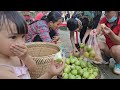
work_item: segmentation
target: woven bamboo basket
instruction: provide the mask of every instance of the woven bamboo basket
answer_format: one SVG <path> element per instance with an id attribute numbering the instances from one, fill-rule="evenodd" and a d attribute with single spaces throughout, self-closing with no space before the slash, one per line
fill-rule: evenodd
<path id="1" fill-rule="evenodd" d="M 38 78 L 45 73 L 48 68 L 49 68 L 51 61 L 54 57 L 56 53 L 60 51 L 60 48 L 56 45 L 51 43 L 45 42 L 29 42 L 31 43 L 27 43 L 27 46 L 29 55 L 31 55 L 35 61 L 37 65 L 37 70 L 34 72 L 29 72 L 32 79 L 34 79 Z"/>

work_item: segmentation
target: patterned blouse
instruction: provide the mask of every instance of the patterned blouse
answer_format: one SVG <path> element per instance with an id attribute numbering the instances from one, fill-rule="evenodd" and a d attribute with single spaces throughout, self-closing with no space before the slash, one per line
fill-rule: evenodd
<path id="1" fill-rule="evenodd" d="M 48 26 L 46 21 L 45 20 L 42 20 L 38 21 L 28 26 L 28 35 L 27 33 L 25 39 L 26 37 L 26 42 L 32 42 L 35 36 L 38 35 L 39 35 L 43 42 L 52 42 L 52 40 L 49 33 L 50 33 L 50 30 Z M 59 35 L 58 30 L 55 30 L 56 34 L 56 36 Z"/>

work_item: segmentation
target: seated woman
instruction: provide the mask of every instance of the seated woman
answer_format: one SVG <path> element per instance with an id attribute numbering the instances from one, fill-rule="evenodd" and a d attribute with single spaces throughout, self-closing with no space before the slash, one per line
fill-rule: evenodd
<path id="1" fill-rule="evenodd" d="M 96 30 L 97 36 L 98 34 L 102 34 L 104 35 L 106 39 L 106 43 L 102 42 L 99 42 L 99 46 L 103 54 L 107 60 L 108 61 L 111 57 L 115 59 L 117 63 L 114 68 L 114 73 L 119 74 L 120 74 L 120 51 L 119 53 L 120 49 L 120 18 L 118 14 L 118 11 L 105 11 L 105 17 L 103 17 L 100 21 Z M 104 25 L 103 29 L 101 25 L 102 24 Z"/>
<path id="2" fill-rule="evenodd" d="M 58 32 L 59 24 L 63 23 L 62 22 L 62 18 L 60 13 L 56 11 L 52 11 L 45 17 L 41 19 L 43 20 L 38 20 L 38 21 L 30 25 L 29 24 L 28 30 L 29 28 L 28 33 L 26 36 L 26 42 L 34 42 L 38 41 L 45 42 L 57 42 L 59 40 L 59 36 Z"/>

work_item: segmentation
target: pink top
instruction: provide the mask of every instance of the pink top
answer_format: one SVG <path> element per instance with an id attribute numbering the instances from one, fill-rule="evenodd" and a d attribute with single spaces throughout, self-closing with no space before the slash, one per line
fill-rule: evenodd
<path id="1" fill-rule="evenodd" d="M 28 69 L 22 61 L 21 60 L 22 66 L 17 67 L 5 64 L 0 64 L 0 66 L 6 66 L 12 68 L 13 72 L 17 75 L 16 76 L 22 79 L 31 79 L 30 75 L 28 71 Z"/>

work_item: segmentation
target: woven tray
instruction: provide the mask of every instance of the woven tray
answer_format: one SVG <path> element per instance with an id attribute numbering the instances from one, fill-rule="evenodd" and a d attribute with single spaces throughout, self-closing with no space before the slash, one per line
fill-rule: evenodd
<path id="1" fill-rule="evenodd" d="M 31 43 L 27 43 L 28 51 L 29 55 L 31 55 L 35 61 L 37 65 L 37 70 L 34 72 L 29 72 L 32 79 L 34 79 L 38 78 L 45 73 L 48 68 L 49 68 L 51 61 L 54 57 L 56 53 L 60 51 L 60 48 L 56 45 L 51 43 L 45 42 L 29 42 Z"/>

